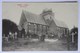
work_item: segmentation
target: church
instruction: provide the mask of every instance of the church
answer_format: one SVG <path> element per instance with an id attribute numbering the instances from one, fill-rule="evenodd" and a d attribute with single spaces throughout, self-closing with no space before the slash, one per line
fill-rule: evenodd
<path id="1" fill-rule="evenodd" d="M 43 12 L 42 13 L 38 15 L 27 11 L 26 10 L 22 10 L 21 18 L 19 24 L 19 30 L 22 30 L 24 28 L 26 33 L 29 32 L 33 34 L 37 34 L 41 33 L 42 34 L 46 34 L 50 35 L 51 34 L 55 35 L 64 34 L 65 35 L 68 29 L 67 25 L 63 22 L 59 20 L 56 19 L 53 11 L 51 10 L 53 9 L 46 9 L 48 10 L 43 10 Z"/>

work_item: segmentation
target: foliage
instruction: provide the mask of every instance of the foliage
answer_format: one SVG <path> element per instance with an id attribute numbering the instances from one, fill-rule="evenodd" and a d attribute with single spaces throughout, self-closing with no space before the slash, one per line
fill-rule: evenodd
<path id="1" fill-rule="evenodd" d="M 6 37 L 9 33 L 10 32 L 15 33 L 13 32 L 18 32 L 18 30 L 17 25 L 13 22 L 7 19 L 3 19 L 2 22 L 2 30 L 3 34 L 6 34 Z"/>

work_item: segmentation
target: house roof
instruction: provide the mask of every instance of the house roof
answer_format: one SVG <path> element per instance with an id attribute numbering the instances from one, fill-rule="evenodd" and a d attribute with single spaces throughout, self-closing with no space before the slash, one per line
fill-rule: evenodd
<path id="1" fill-rule="evenodd" d="M 28 22 L 36 23 L 44 25 L 47 25 L 41 17 L 40 15 L 37 15 L 33 13 L 25 11 L 23 11 L 24 14 Z"/>

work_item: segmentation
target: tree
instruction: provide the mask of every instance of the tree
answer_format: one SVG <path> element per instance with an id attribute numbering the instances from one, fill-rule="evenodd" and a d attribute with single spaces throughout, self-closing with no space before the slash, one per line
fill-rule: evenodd
<path id="1" fill-rule="evenodd" d="M 71 34 L 73 31 L 74 33 L 77 32 L 78 34 L 78 28 L 77 27 L 73 27 L 71 30 Z"/>
<path id="2" fill-rule="evenodd" d="M 5 34 L 6 38 L 8 36 L 9 32 L 15 33 L 13 32 L 18 32 L 18 28 L 16 24 L 13 22 L 7 19 L 3 19 L 2 22 L 2 34 Z"/>

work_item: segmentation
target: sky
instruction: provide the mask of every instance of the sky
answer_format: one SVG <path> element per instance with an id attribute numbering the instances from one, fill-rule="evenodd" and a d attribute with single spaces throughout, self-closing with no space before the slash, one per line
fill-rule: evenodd
<path id="1" fill-rule="evenodd" d="M 78 27 L 78 3 L 77 2 L 75 3 L 14 3 L 10 2 L 12 3 L 7 2 L 3 2 L 5 3 L 2 3 L 2 19 L 8 19 L 14 22 L 18 25 L 19 25 L 19 23 L 21 16 L 22 10 L 25 10 L 32 13 L 37 14 L 38 14 L 38 15 L 42 13 L 43 9 L 52 9 L 52 10 L 54 14 L 55 19 L 62 21 L 67 25 L 69 29 L 73 28 L 74 26 L 77 27 Z"/>

